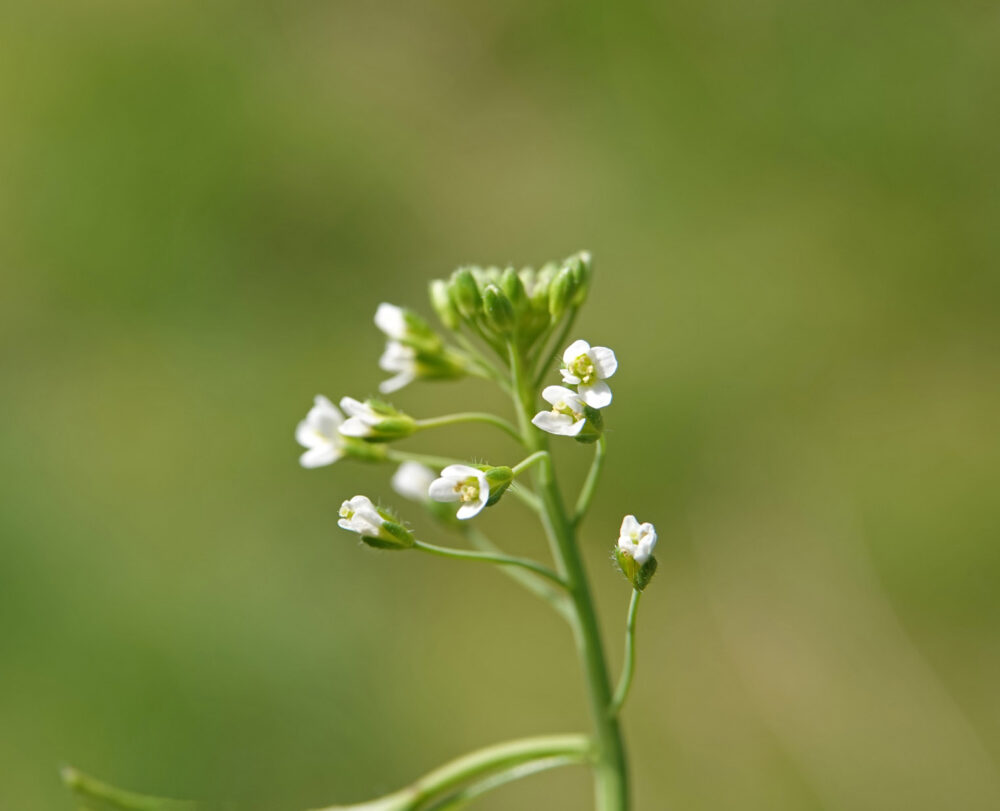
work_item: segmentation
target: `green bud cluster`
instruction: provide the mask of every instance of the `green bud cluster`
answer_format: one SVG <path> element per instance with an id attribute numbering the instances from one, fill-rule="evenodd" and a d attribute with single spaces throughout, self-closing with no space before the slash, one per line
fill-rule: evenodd
<path id="1" fill-rule="evenodd" d="M 464 323 L 500 348 L 512 337 L 521 350 L 529 349 L 536 340 L 582 305 L 589 289 L 593 262 L 588 252 L 580 252 L 558 263 L 549 263 L 537 270 L 532 268 L 464 267 L 458 269 L 447 280 L 439 279 L 431 282 L 429 290 L 431 303 L 443 325 L 450 330 L 456 330 Z"/>

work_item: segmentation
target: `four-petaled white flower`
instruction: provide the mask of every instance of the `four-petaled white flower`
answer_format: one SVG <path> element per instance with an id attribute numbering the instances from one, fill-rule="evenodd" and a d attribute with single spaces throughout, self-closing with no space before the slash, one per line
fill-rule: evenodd
<path id="1" fill-rule="evenodd" d="M 606 347 L 591 347 L 586 341 L 576 340 L 563 353 L 564 368 L 560 370 L 564 383 L 576 385 L 581 399 L 589 406 L 596 409 L 604 408 L 612 402 L 612 391 L 604 380 L 614 375 L 618 365 L 614 352 Z"/>
<path id="2" fill-rule="evenodd" d="M 344 419 L 340 411 L 324 395 L 317 395 L 313 406 L 307 414 L 306 418 L 298 423 L 295 434 L 297 442 L 308 450 L 301 455 L 300 464 L 306 468 L 314 468 L 335 463 L 343 454 L 342 441 L 338 430 Z"/>
<path id="3" fill-rule="evenodd" d="M 353 398 L 344 396 L 340 401 L 340 408 L 349 417 L 339 427 L 339 432 L 344 436 L 364 438 L 376 435 L 375 425 L 385 420 L 385 415 L 380 415 L 370 406 Z"/>
<path id="4" fill-rule="evenodd" d="M 412 461 L 406 461 L 401 464 L 393 476 L 391 482 L 393 488 L 401 495 L 414 501 L 427 502 L 430 486 L 437 476 L 434 471 L 422 464 Z"/>
<path id="5" fill-rule="evenodd" d="M 403 344 L 391 339 L 387 344 L 384 352 L 379 361 L 380 368 L 388 372 L 393 372 L 396 376 L 380 383 L 379 390 L 384 394 L 388 394 L 402 388 L 418 377 L 417 353 L 414 348 Z"/>
<path id="6" fill-rule="evenodd" d="M 379 304 L 374 317 L 374 324 L 389 338 L 397 341 L 405 339 L 408 333 L 408 329 L 403 308 L 384 302 Z"/>
<path id="7" fill-rule="evenodd" d="M 441 470 L 441 476 L 429 484 L 428 493 L 433 500 L 443 502 L 462 502 L 456 514 L 458 519 L 463 520 L 471 518 L 480 512 L 486 505 L 490 496 L 490 488 L 484 472 L 473 467 L 465 465 L 451 465 Z"/>
<path id="8" fill-rule="evenodd" d="M 657 541 L 657 534 L 652 523 L 644 523 L 640 524 L 634 515 L 625 515 L 621 526 L 618 547 L 622 552 L 628 555 L 640 566 L 644 565 L 651 557 Z"/>
<path id="9" fill-rule="evenodd" d="M 586 422 L 583 402 L 577 393 L 563 386 L 547 386 L 542 393 L 542 397 L 554 407 L 549 411 L 541 411 L 532 419 L 532 423 L 542 430 L 552 434 L 568 436 L 577 436 L 583 428 Z"/>
<path id="10" fill-rule="evenodd" d="M 338 523 L 339 527 L 366 537 L 378 538 L 382 533 L 384 520 L 371 501 L 367 496 L 358 495 L 353 498 L 343 502 L 339 512 L 340 517 Z"/>

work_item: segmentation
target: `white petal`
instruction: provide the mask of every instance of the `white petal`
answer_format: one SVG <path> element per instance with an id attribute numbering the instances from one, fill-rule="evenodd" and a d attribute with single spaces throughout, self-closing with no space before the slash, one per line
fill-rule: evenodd
<path id="1" fill-rule="evenodd" d="M 531 422 L 542 430 L 555 435 L 572 436 L 578 435 L 587 421 L 583 419 L 575 421 L 569 415 L 555 414 L 549 410 L 537 413 Z"/>
<path id="2" fill-rule="evenodd" d="M 583 340 L 577 340 L 570 344 L 564 352 L 562 358 L 563 362 L 568 365 L 574 360 L 581 355 L 587 354 L 590 349 L 589 343 Z"/>
<path id="3" fill-rule="evenodd" d="M 428 489 L 428 494 L 431 499 L 441 502 L 450 502 L 459 501 L 461 497 L 460 493 L 455 490 L 456 481 L 444 478 L 438 478 L 431 483 Z"/>
<path id="4" fill-rule="evenodd" d="M 374 318 L 375 326 L 392 339 L 400 339 L 406 335 L 407 330 L 403 308 L 384 302 L 378 305 Z"/>
<path id="5" fill-rule="evenodd" d="M 434 472 L 429 468 L 417 462 L 408 461 L 402 463 L 393 476 L 391 482 L 393 489 L 401 495 L 415 501 L 425 501 L 428 497 L 428 488 L 435 478 Z"/>
<path id="6" fill-rule="evenodd" d="M 297 424 L 295 436 L 297 442 L 304 447 L 311 448 L 321 444 L 328 444 L 328 439 L 320 436 L 316 431 L 314 426 L 308 419 L 304 419 Z"/>
<path id="7" fill-rule="evenodd" d="M 650 556 L 649 552 L 640 547 L 632 551 L 632 557 L 635 561 L 635 562 L 641 566 L 647 562 Z"/>
<path id="8" fill-rule="evenodd" d="M 349 417 L 339 428 L 339 433 L 344 436 L 353 437 L 367 437 L 374 433 L 371 426 L 359 417 Z"/>
<path id="9" fill-rule="evenodd" d="M 559 369 L 561 374 L 564 382 L 573 385 L 578 385 L 582 379 L 565 369 Z"/>
<path id="10" fill-rule="evenodd" d="M 415 371 L 416 365 L 416 352 L 413 348 L 391 340 L 387 345 L 379 361 L 379 366 L 385 371 L 395 372 L 408 371 Z"/>
<path id="11" fill-rule="evenodd" d="M 483 508 L 485 506 L 486 500 L 480 498 L 480 501 L 473 503 L 467 503 L 462 505 L 457 511 L 456 516 L 459 520 L 466 520 L 471 518 L 478 514 Z"/>
<path id="12" fill-rule="evenodd" d="M 353 398 L 345 396 L 340 401 L 340 407 L 344 413 L 351 417 L 358 417 L 370 413 L 370 409 L 363 403 Z"/>
<path id="13" fill-rule="evenodd" d="M 485 476 L 483 472 L 476 468 L 467 465 L 459 464 L 455 464 L 445 467 L 441 472 L 441 476 L 452 480 L 455 482 L 462 481 L 471 477 L 481 481 L 485 481 Z"/>
<path id="14" fill-rule="evenodd" d="M 616 372 L 618 365 L 616 357 L 613 351 L 606 347 L 593 347 L 590 351 L 590 356 L 594 363 L 595 369 L 599 378 L 603 379 L 610 378 Z"/>
<path id="15" fill-rule="evenodd" d="M 579 398 L 576 392 L 563 386 L 552 385 L 545 388 L 542 392 L 543 399 L 553 405 L 560 401 L 566 402 L 567 404 L 572 405 L 579 402 Z"/>
<path id="16" fill-rule="evenodd" d="M 416 373 L 409 371 L 404 371 L 391 378 L 381 382 L 379 385 L 379 391 L 384 394 L 390 394 L 406 386 L 416 378 Z"/>
<path id="17" fill-rule="evenodd" d="M 315 468 L 331 464 L 337 461 L 341 455 L 341 451 L 335 446 L 331 444 L 324 444 L 312 448 L 308 450 L 300 456 L 300 464 L 305 468 Z"/>
<path id="18" fill-rule="evenodd" d="M 639 523 L 634 515 L 629 514 L 624 517 L 620 529 L 620 535 L 622 538 L 629 537 L 633 534 L 638 532 L 640 528 L 640 524 Z"/>
<path id="19" fill-rule="evenodd" d="M 608 384 L 601 380 L 599 380 L 590 385 L 580 385 L 578 388 L 579 396 L 586 404 L 592 408 L 599 409 L 606 407 L 612 402 L 612 393 Z"/>

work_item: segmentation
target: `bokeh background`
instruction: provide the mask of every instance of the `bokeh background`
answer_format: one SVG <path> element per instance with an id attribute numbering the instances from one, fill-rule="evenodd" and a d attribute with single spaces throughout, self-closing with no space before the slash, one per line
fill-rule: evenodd
<path id="1" fill-rule="evenodd" d="M 386 470 L 349 464 L 303 472 L 292 432 L 316 393 L 363 396 L 376 390 L 381 340 L 370 319 L 380 300 L 426 307 L 425 283 L 464 262 L 534 264 L 590 248 L 598 273 L 578 335 L 615 348 L 621 361 L 609 421 L 610 466 L 583 536 L 614 670 L 619 667 L 627 588 L 606 562 L 623 512 L 657 523 L 661 569 L 642 606 L 638 675 L 626 717 L 638 809 L 995 809 L 1000 807 L 1000 385 L 997 310 L 1000 291 L 1000 14 L 987 2 L 511 2 L 161 2 L 14 0 L 0 7 L 0 807 L 70 809 L 56 773 L 62 761 L 151 794 L 233 799 L 244 809 L 303 809 L 391 790 L 465 749 L 524 734 L 585 729 L 586 708 L 570 641 L 559 619 L 496 572 L 454 562 L 365 551 L 334 527 L 339 500 L 361 491 L 390 498 Z M 586 809 L 588 778 L 569 769 L 503 790 L 484 809 Z M 395 401 L 417 415 L 505 403 L 479 382 L 404 389 Z M 514 459 L 504 438 L 467 427 L 409 441 L 410 448 Z M 483 526 L 514 551 L 544 555 L 543 540 L 514 501 L 484 517 Z M 580 482 L 590 451 L 573 445 L 559 455 L 567 490 Z"/>

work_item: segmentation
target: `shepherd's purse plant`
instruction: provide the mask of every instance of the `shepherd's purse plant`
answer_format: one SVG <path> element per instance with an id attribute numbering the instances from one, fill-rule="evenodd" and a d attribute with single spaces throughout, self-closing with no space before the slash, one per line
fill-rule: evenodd
<path id="1" fill-rule="evenodd" d="M 380 399 L 359 400 L 344 395 L 337 404 L 321 394 L 295 430 L 303 468 L 320 468 L 349 460 L 393 465 L 392 486 L 399 495 L 422 506 L 441 529 L 455 530 L 466 544 L 446 547 L 416 536 L 401 514 L 361 493 L 342 501 L 337 525 L 373 548 L 398 552 L 420 552 L 471 564 L 492 564 L 550 605 L 570 626 L 583 674 L 589 706 L 590 732 L 524 738 L 491 745 L 453 760 L 396 792 L 360 804 L 328 806 L 320 811 L 424 811 L 465 808 L 478 797 L 509 782 L 550 769 L 575 764 L 587 765 L 593 773 L 595 806 L 598 811 L 624 811 L 629 808 L 629 774 L 620 720 L 634 674 L 637 611 L 641 595 L 656 570 L 656 528 L 630 514 L 623 517 L 618 539 L 609 538 L 610 558 L 632 589 L 625 622 L 624 665 L 613 687 L 599 631 L 596 610 L 576 537 L 591 504 L 606 459 L 605 412 L 613 401 L 612 382 L 619 362 L 611 348 L 591 344 L 573 334 L 574 323 L 591 287 L 591 255 L 583 252 L 536 270 L 465 267 L 430 283 L 430 302 L 443 327 L 443 335 L 413 310 L 386 303 L 375 309 L 374 324 L 388 339 L 378 365 L 391 376 L 378 386 L 388 396 L 415 382 L 480 377 L 512 400 L 515 423 L 491 412 L 464 412 L 417 418 Z M 415 434 L 473 422 L 506 433 L 518 446 L 519 454 L 487 464 L 475 449 L 464 459 L 410 452 L 396 444 Z M 508 555 L 478 527 L 484 511 L 504 507 L 513 497 L 539 519 L 551 561 Z M 67 767 L 62 774 L 84 809 L 116 808 L 149 811 L 192 811 L 205 805 L 145 796 L 117 789 Z M 593 446 L 592 462 L 577 499 L 567 504 L 558 485 L 549 443 L 570 441 Z M 549 378 L 558 357 L 558 383 Z"/>

